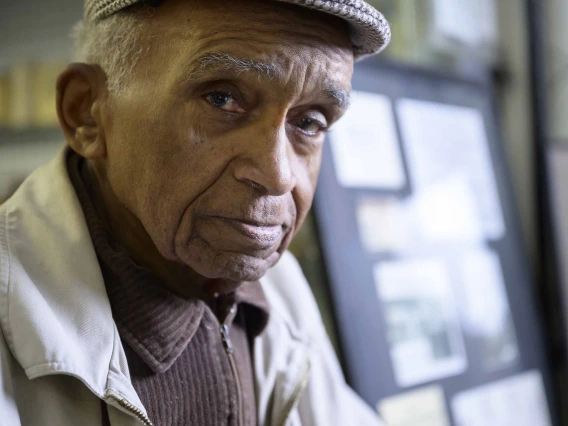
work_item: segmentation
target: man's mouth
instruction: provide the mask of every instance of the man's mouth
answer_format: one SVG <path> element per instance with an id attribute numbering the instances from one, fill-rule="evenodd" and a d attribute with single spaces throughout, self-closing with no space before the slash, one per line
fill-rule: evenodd
<path id="1" fill-rule="evenodd" d="M 245 220 L 223 218 L 224 222 L 248 239 L 259 249 L 265 249 L 273 246 L 281 241 L 284 233 L 282 225 L 275 225 Z"/>

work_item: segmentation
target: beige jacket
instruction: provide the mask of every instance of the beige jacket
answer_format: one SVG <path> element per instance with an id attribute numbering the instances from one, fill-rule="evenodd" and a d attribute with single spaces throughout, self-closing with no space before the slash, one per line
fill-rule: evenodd
<path id="1" fill-rule="evenodd" d="M 131 383 L 125 355 L 113 318 L 101 273 L 81 208 L 67 174 L 64 149 L 50 164 L 39 169 L 28 178 L 12 198 L 0 207 L 0 426 L 101 426 L 101 398 L 107 403 L 112 426 L 149 424 L 144 408 Z M 279 262 L 261 281 L 271 307 L 271 318 L 263 334 L 255 341 L 254 354 L 259 423 L 263 425 L 316 426 L 379 426 L 379 419 L 346 385 L 326 334 L 314 299 L 297 263 L 291 254 L 286 253 Z"/>

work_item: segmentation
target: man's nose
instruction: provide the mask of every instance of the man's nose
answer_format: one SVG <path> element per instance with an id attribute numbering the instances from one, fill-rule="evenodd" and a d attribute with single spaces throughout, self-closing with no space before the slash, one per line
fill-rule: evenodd
<path id="1" fill-rule="evenodd" d="M 265 192 L 267 195 L 280 196 L 289 192 L 296 186 L 296 178 L 294 173 L 295 151 L 289 142 L 284 124 L 277 126 L 265 127 L 262 131 L 251 129 L 247 136 L 248 141 L 243 142 L 245 147 L 234 169 L 234 175 L 237 180 Z"/>

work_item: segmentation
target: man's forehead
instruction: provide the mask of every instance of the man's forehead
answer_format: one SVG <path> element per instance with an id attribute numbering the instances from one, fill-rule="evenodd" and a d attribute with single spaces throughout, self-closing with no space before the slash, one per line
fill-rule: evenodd
<path id="1" fill-rule="evenodd" d="M 260 79 L 268 79 L 277 82 L 284 82 L 288 76 L 289 71 L 281 61 L 270 59 L 253 59 L 249 56 L 214 50 L 197 55 L 188 65 L 188 81 L 197 81 L 210 79 L 218 75 L 231 74 L 236 75 L 251 74 Z M 320 91 L 340 108 L 346 109 L 350 101 L 350 74 L 338 78 L 332 73 L 324 72 L 315 77 L 316 90 Z"/>

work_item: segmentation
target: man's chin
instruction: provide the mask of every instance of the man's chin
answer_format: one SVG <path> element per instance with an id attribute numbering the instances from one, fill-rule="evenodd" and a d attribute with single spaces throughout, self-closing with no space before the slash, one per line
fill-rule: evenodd
<path id="1" fill-rule="evenodd" d="M 256 281 L 263 277 L 269 268 L 276 264 L 280 257 L 280 252 L 274 252 L 265 258 L 252 256 L 248 254 L 231 252 L 213 253 L 206 253 L 202 252 L 197 256 L 192 256 L 184 262 L 200 275 L 206 278 L 232 281 L 236 282 L 249 281 Z"/>

